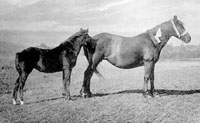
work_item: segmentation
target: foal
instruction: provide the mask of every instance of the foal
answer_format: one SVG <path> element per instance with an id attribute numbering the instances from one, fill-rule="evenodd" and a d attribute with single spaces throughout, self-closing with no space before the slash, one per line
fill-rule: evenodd
<path id="1" fill-rule="evenodd" d="M 64 95 L 66 99 L 70 99 L 70 79 L 72 68 L 75 66 L 78 54 L 79 54 L 81 47 L 87 43 L 91 38 L 88 34 L 88 30 L 85 30 L 81 29 L 81 30 L 70 37 L 64 42 L 62 43 L 58 46 L 52 49 L 42 49 L 34 47 L 31 47 L 24 50 L 19 53 L 16 54 L 16 57 L 15 62 L 16 68 L 19 74 L 19 76 L 16 81 L 13 93 L 13 105 L 17 104 L 16 100 L 17 98 L 17 93 L 19 90 L 20 104 L 22 105 L 24 104 L 23 99 L 23 90 L 26 80 L 28 76 L 34 68 L 41 72 L 50 73 L 58 72 L 62 71 L 63 75 L 63 87 L 64 85 L 63 91 L 63 95 Z"/>

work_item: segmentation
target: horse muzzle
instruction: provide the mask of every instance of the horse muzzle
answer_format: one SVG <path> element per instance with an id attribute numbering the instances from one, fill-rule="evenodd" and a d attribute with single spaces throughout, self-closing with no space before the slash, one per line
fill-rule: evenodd
<path id="1" fill-rule="evenodd" d="M 189 43 L 191 41 L 191 37 L 189 33 L 187 33 L 180 37 L 180 39 L 185 43 Z"/>

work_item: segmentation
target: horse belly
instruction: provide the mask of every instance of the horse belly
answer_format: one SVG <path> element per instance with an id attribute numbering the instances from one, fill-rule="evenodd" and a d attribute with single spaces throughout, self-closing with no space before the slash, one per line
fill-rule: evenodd
<path id="1" fill-rule="evenodd" d="M 134 68 L 140 66 L 144 65 L 143 64 L 143 60 L 140 58 L 134 58 L 131 56 L 127 56 L 126 58 L 118 56 L 114 56 L 107 59 L 112 65 L 113 65 L 120 68 L 127 69 Z"/>
<path id="2" fill-rule="evenodd" d="M 105 57 L 110 63 L 117 67 L 122 68 L 129 69 L 127 68 L 132 68 L 143 65 L 143 57 L 142 52 L 140 46 L 139 48 L 132 44 L 132 42 L 127 41 L 123 41 L 123 42 L 120 40 L 116 41 L 115 41 L 112 43 L 111 52 L 109 55 L 110 56 Z"/>
<path id="3" fill-rule="evenodd" d="M 35 67 L 38 71 L 48 73 L 58 72 L 62 70 L 62 66 L 59 61 L 58 59 L 58 61 L 52 58 L 53 59 L 47 59 L 49 60 L 40 58 L 38 62 L 37 63 L 36 67 Z"/>

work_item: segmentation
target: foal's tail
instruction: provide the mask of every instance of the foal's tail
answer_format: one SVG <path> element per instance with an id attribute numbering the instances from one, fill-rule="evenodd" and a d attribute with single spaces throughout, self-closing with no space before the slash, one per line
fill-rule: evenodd
<path id="1" fill-rule="evenodd" d="M 20 72 L 21 68 L 20 70 L 19 61 L 19 57 L 20 53 L 16 53 L 15 62 L 15 66 L 17 71 Z"/>

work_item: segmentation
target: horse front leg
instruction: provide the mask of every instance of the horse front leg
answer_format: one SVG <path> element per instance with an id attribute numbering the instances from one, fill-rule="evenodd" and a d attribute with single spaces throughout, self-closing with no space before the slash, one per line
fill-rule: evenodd
<path id="1" fill-rule="evenodd" d="M 155 92 L 154 79 L 154 75 L 155 63 L 154 65 L 153 63 L 152 70 L 150 77 L 150 93 L 152 96 L 153 97 L 154 97 L 156 93 Z"/>
<path id="2" fill-rule="evenodd" d="M 71 78 L 70 80 L 71 76 L 71 70 L 69 67 L 64 70 L 63 71 L 63 91 L 62 95 L 65 96 L 65 99 L 70 100 L 71 100 L 70 93 L 70 84 Z"/>
<path id="3" fill-rule="evenodd" d="M 154 75 L 155 63 L 152 71 L 152 72 L 150 76 L 150 95 L 151 93 L 152 97 L 159 96 L 159 94 L 160 93 L 156 92 L 154 84 Z"/>
<path id="4" fill-rule="evenodd" d="M 146 98 L 147 95 L 149 95 L 148 88 L 148 83 L 150 79 L 151 85 L 150 95 L 153 96 L 153 93 L 152 95 L 154 88 L 154 63 L 152 62 L 146 62 L 145 60 L 144 65 L 144 81 L 143 92 L 144 90 L 143 94 Z"/>

